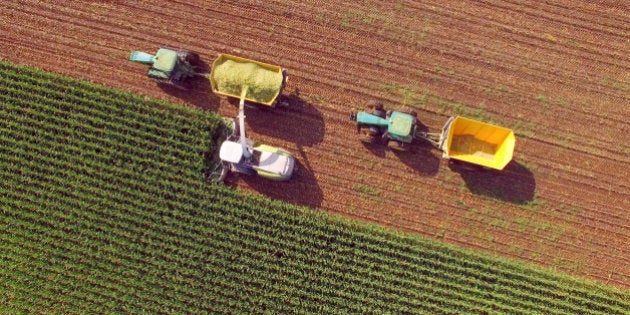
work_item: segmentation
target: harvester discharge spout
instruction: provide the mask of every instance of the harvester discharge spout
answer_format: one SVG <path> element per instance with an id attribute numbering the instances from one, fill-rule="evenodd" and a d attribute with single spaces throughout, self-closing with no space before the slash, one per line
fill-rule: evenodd
<path id="1" fill-rule="evenodd" d="M 240 99 L 239 104 L 239 112 L 238 116 L 239 122 L 239 126 L 240 142 L 243 149 L 243 154 L 246 159 L 250 158 L 251 154 L 247 148 L 245 130 L 245 118 L 244 109 L 245 99 L 248 89 L 248 85 L 243 85 L 241 89 Z"/>

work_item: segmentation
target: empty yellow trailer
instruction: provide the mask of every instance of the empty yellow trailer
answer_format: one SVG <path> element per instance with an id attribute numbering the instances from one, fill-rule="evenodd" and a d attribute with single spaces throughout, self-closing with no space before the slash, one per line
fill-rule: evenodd
<path id="1" fill-rule="evenodd" d="M 459 116 L 449 118 L 444 127 L 440 139 L 440 148 L 443 152 L 443 157 L 462 161 L 494 169 L 501 170 L 512 160 L 515 143 L 515 138 L 513 130 L 494 125 Z"/>

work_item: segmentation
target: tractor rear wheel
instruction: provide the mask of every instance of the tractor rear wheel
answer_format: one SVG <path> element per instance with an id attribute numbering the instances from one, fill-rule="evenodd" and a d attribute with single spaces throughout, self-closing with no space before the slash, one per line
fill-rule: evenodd
<path id="1" fill-rule="evenodd" d="M 193 66 L 198 65 L 200 60 L 199 54 L 194 52 L 187 52 L 185 56 L 184 60 Z"/>
<path id="2" fill-rule="evenodd" d="M 386 111 L 385 111 L 383 103 L 379 101 L 374 100 L 370 100 L 367 104 L 368 109 L 374 110 L 372 112 L 373 115 L 383 118 L 384 120 L 386 116 Z"/>
<path id="3" fill-rule="evenodd" d="M 380 117 L 384 119 L 386 118 L 386 113 L 385 111 L 381 109 L 379 110 L 380 109 L 376 109 L 371 113 L 374 115 Z"/>

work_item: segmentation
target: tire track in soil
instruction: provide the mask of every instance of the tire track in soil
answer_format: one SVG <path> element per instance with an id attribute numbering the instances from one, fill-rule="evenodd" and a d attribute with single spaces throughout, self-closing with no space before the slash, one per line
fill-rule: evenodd
<path id="1" fill-rule="evenodd" d="M 224 4 L 178 3 L 168 17 L 190 17 L 192 28 L 181 22 L 168 34 L 149 30 L 164 21 L 148 18 L 153 12 L 122 6 L 127 14 L 117 20 L 115 11 L 74 4 L 62 7 L 51 3 L 36 8 L 44 18 L 64 17 L 57 21 L 58 35 L 39 30 L 38 18 L 22 15 L 15 28 L 0 25 L 7 37 L 0 42 L 16 49 L 0 53 L 2 57 L 165 99 L 178 100 L 155 87 L 135 65 L 127 67 L 105 55 L 159 44 L 163 41 L 180 43 L 197 50 L 210 60 L 215 52 L 243 52 L 253 59 L 276 60 L 291 71 L 291 85 L 296 82 L 305 95 L 321 99 L 316 104 L 323 118 L 326 131 L 322 142 L 302 149 L 318 182 L 296 182 L 304 187 L 320 186 L 323 197 L 321 204 L 324 209 L 365 220 L 375 221 L 475 248 L 548 265 L 556 259 L 574 259 L 584 265 L 576 270 L 559 267 L 566 271 L 624 287 L 629 286 L 628 252 L 612 250 L 628 238 L 627 193 L 627 155 L 608 147 L 614 143 L 608 134 L 595 135 L 600 142 L 595 148 L 587 141 L 560 142 L 551 132 L 537 133 L 522 140 L 525 148 L 517 147 L 516 158 L 535 165 L 536 199 L 545 203 L 541 212 L 531 214 L 530 220 L 565 229 L 567 235 L 557 236 L 488 224 L 489 220 L 507 221 L 530 214 L 525 207 L 478 196 L 463 188 L 464 181 L 440 162 L 436 174 L 420 174 L 413 161 L 409 166 L 391 153 L 384 158 L 376 157 L 359 143 L 350 124 L 341 119 L 340 115 L 370 98 L 376 97 L 395 104 L 399 96 L 373 89 L 383 82 L 423 85 L 428 91 L 440 91 L 437 97 L 468 105 L 480 100 L 492 105 L 490 117 L 500 117 L 500 122 L 517 122 L 521 115 L 534 112 L 526 109 L 510 112 L 510 101 L 531 97 L 532 91 L 547 91 L 549 85 L 537 81 L 547 76 L 558 82 L 589 86 L 570 99 L 605 97 L 604 104 L 627 100 L 627 94 L 617 87 L 605 86 L 591 78 L 600 75 L 597 67 L 578 74 L 567 75 L 575 64 L 562 63 L 561 71 L 551 72 L 546 69 L 550 64 L 542 58 L 514 73 L 504 73 L 516 59 L 492 47 L 484 47 L 481 35 L 466 43 L 476 33 L 505 36 L 487 24 L 470 29 L 475 32 L 445 31 L 428 39 L 433 49 L 423 49 L 390 38 L 376 26 L 364 25 L 366 29 L 352 30 L 336 26 L 334 17 L 325 23 L 308 17 L 325 9 L 301 5 L 302 11 L 288 19 L 262 7 L 256 2 L 246 6 L 246 19 L 219 20 L 237 16 L 241 7 Z M 583 137 L 590 134 L 571 131 L 576 124 L 592 125 L 600 117 L 582 108 L 571 120 L 556 122 L 552 115 L 524 115 L 550 130 L 560 126 L 568 136 Z M 598 45 L 585 41 L 589 44 L 569 51 L 579 59 L 598 64 L 612 64 L 627 70 L 628 60 L 615 64 L 614 53 L 604 53 L 601 61 L 595 55 L 603 51 L 624 52 L 625 46 Z M 517 39 L 520 45 L 530 45 L 555 61 L 565 52 L 533 36 L 527 32 L 514 32 L 503 40 Z M 463 14 L 461 10 L 447 10 L 440 3 L 432 11 L 444 24 L 474 26 L 480 17 Z M 437 103 L 428 102 L 422 109 L 429 126 L 438 127 L 449 113 L 434 109 Z M 510 95 L 491 98 L 475 89 L 495 86 L 501 80 L 511 83 Z M 380 192 L 382 201 L 372 200 L 357 190 L 356 186 L 375 179 L 383 179 L 370 187 Z M 296 151 L 295 144 L 251 130 L 256 139 Z M 592 29 L 606 40 L 617 35 L 609 29 L 613 17 Z M 457 79 L 432 71 L 435 64 L 451 69 L 467 69 Z M 560 8 L 558 13 L 544 13 L 552 23 L 581 23 L 563 15 Z M 470 220 L 477 223 L 481 233 L 465 235 L 458 234 Z M 471 205 L 501 215 L 481 214 L 472 219 L 468 214 Z M 221 99 L 219 112 L 235 114 L 234 106 Z M 626 112 L 608 106 L 613 119 L 620 123 Z M 606 168 L 606 154 L 616 155 L 615 171 Z M 210 37 L 200 31 L 205 28 L 219 37 L 201 44 L 197 39 Z M 509 3 L 495 10 L 522 16 L 527 14 L 509 8 Z M 91 29 L 93 39 L 111 39 L 107 46 L 87 41 Z M 341 159 L 350 164 L 336 163 L 334 150 L 346 149 Z M 552 113 L 571 113 L 572 109 L 551 105 Z M 416 71 L 425 71 L 439 78 L 434 80 L 415 75 Z M 339 17 L 344 13 L 341 6 L 325 13 Z M 272 36 L 265 30 L 267 24 L 282 30 Z M 253 190 L 246 181 L 237 179 L 237 187 Z M 571 145 L 588 145 L 587 151 L 572 151 Z M 393 187 L 398 184 L 403 192 L 413 192 L 413 196 L 406 196 Z M 577 216 L 564 208 L 579 208 Z M 507 27 L 505 22 L 493 20 L 494 25 Z M 376 66 L 373 60 L 380 57 L 384 64 Z M 486 10 L 493 10 L 492 2 L 485 2 Z M 374 174 L 361 179 L 352 174 Z M 411 12 L 423 13 L 427 5 Z M 99 21 L 91 20 L 90 14 L 99 16 Z M 53 47 L 69 49 L 71 55 Z M 484 49 L 480 59 L 475 49 Z M 606 133 L 615 128 L 608 122 Z M 523 105 L 538 106 L 531 100 Z M 498 65 L 487 71 L 485 65 Z M 348 8 L 361 9 L 358 3 Z M 530 7 L 528 14 L 539 12 Z M 97 73 L 109 73 L 106 78 Z M 558 15 L 563 21 L 554 22 Z M 521 79 L 526 83 L 519 89 Z M 610 204 L 613 199 L 621 202 Z"/>

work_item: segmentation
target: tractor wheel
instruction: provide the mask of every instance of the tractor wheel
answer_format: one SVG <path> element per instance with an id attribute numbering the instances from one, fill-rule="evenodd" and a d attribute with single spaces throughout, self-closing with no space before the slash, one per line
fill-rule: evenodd
<path id="1" fill-rule="evenodd" d="M 361 133 L 362 125 L 362 124 L 357 123 L 356 126 L 357 134 Z"/>
<path id="2" fill-rule="evenodd" d="M 198 53 L 192 52 L 187 52 L 184 59 L 187 62 L 193 66 L 195 66 L 199 64 L 200 58 Z"/>
<path id="3" fill-rule="evenodd" d="M 376 109 L 371 113 L 374 115 L 380 117 L 384 119 L 386 118 L 386 112 L 382 109 Z"/>
<path id="4" fill-rule="evenodd" d="M 375 137 L 381 137 L 382 135 L 381 131 L 378 127 L 374 126 L 370 126 L 368 130 L 369 130 L 369 135 Z"/>
<path id="5" fill-rule="evenodd" d="M 449 167 L 451 167 L 461 172 L 477 172 L 484 171 L 486 168 L 482 166 L 454 159 L 449 159 L 448 161 Z"/>
<path id="6" fill-rule="evenodd" d="M 384 107 L 382 102 L 375 100 L 371 100 L 367 103 L 367 107 L 370 109 L 378 109 L 383 110 Z"/>
<path id="7" fill-rule="evenodd" d="M 379 117 L 384 118 L 385 118 L 386 112 L 385 110 L 382 102 L 374 100 L 372 100 L 368 102 L 367 107 L 372 110 L 372 114 Z"/>

